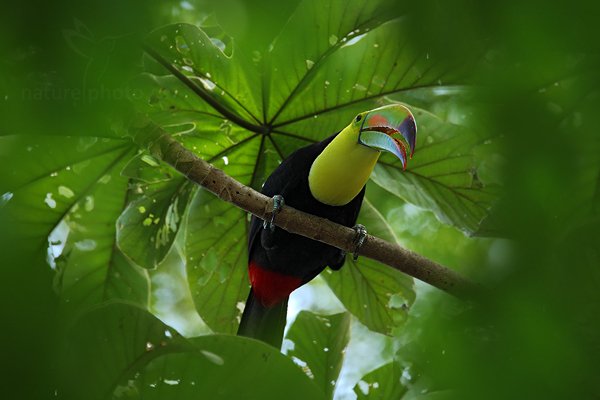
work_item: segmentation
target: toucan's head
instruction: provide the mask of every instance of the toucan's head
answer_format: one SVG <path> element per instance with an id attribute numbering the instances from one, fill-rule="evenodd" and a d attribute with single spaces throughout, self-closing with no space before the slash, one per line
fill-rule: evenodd
<path id="1" fill-rule="evenodd" d="M 406 168 L 407 160 L 407 151 L 406 146 L 408 145 L 410 159 L 414 153 L 416 140 L 417 128 L 415 120 L 413 115 L 408 108 L 399 104 L 392 104 L 361 113 L 357 115 L 351 125 L 353 130 L 358 129 L 358 143 L 378 151 L 386 151 L 391 153 L 398 157 L 402 163 L 403 168 Z"/>
<path id="2" fill-rule="evenodd" d="M 385 106 L 358 114 L 351 123 L 331 140 L 313 162 L 309 174 L 309 185 L 312 195 L 319 201 L 325 204 L 336 206 L 347 204 L 362 190 L 369 178 L 382 151 L 390 152 L 400 159 L 402 166 L 406 168 L 408 147 L 411 158 L 415 148 L 417 127 L 412 113 L 404 106 L 397 104 Z"/>

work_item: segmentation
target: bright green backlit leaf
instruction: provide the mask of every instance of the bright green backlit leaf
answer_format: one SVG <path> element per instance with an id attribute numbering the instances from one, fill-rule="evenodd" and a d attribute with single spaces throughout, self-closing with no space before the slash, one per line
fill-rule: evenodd
<path id="1" fill-rule="evenodd" d="M 181 224 L 193 188 L 192 184 L 182 177 L 178 177 L 173 180 L 135 187 L 134 192 L 141 192 L 139 197 L 130 203 L 117 220 L 117 242 L 120 248 L 129 258 L 142 267 L 150 269 L 154 268 L 165 258 L 171 247 Z"/>

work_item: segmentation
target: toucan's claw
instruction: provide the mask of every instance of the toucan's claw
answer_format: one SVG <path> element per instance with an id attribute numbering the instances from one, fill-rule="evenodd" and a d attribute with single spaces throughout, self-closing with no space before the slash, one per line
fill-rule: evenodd
<path id="1" fill-rule="evenodd" d="M 276 215 L 280 212 L 283 207 L 285 203 L 283 196 L 279 195 L 275 195 L 274 197 L 273 195 L 273 208 L 270 219 L 267 223 L 267 220 L 264 220 L 263 224 L 263 228 L 268 230 L 272 232 L 275 230 L 275 226 L 274 222 Z"/>
<path id="2" fill-rule="evenodd" d="M 359 251 L 366 239 L 367 235 L 367 231 L 364 225 L 358 224 L 353 227 L 356 233 L 354 240 L 355 248 L 353 254 L 353 260 L 357 262 L 359 255 Z"/>

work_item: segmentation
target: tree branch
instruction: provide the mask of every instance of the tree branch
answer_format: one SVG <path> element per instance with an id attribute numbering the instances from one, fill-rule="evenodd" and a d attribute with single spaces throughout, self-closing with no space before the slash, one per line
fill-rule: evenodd
<path id="1" fill-rule="evenodd" d="M 147 147 L 154 156 L 168 163 L 192 181 L 204 187 L 222 199 L 262 219 L 271 218 L 272 199 L 239 182 L 197 156 L 174 139 L 160 127 L 146 119 L 142 118 L 132 123 L 130 129 L 135 142 L 140 146 Z M 387 242 L 369 234 L 360 251 L 360 255 L 380 262 L 460 298 L 470 297 L 480 290 L 478 286 L 458 273 L 401 246 Z M 276 217 L 274 224 L 286 230 L 333 246 L 348 252 L 354 251 L 355 230 L 319 217 L 285 206 Z"/>

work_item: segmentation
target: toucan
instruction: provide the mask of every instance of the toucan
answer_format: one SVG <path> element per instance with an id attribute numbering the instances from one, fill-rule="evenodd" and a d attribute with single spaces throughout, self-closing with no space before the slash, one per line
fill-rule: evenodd
<path id="1" fill-rule="evenodd" d="M 400 160 L 404 170 L 407 162 L 407 145 L 411 159 L 415 149 L 417 126 L 413 115 L 408 108 L 400 104 L 391 104 L 360 113 L 341 131 L 321 141 L 296 150 L 279 165 L 267 179 L 262 188 L 262 193 L 274 199 L 273 218 L 284 204 L 354 229 L 364 238 L 365 230 L 356 223 L 365 192 L 365 186 L 382 151 L 390 152 Z M 251 287 L 237 334 L 258 339 L 277 348 L 281 347 L 286 318 L 288 298 L 291 292 L 310 281 L 327 267 L 337 271 L 344 265 L 346 253 L 332 246 L 288 232 L 274 225 L 272 221 L 263 221 L 253 215 L 250 225 L 248 239 L 248 271 Z"/>

